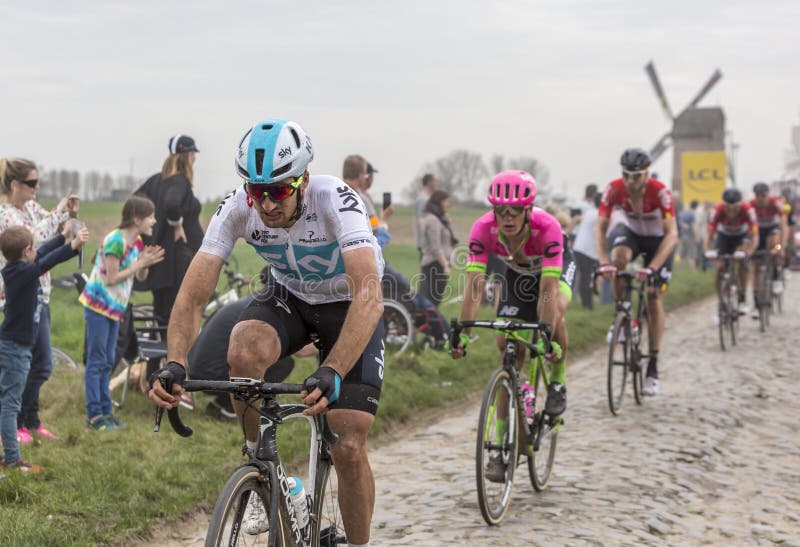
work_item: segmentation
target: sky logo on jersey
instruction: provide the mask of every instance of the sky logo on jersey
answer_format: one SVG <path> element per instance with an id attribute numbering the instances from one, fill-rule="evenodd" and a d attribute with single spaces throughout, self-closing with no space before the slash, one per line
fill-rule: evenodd
<path id="1" fill-rule="evenodd" d="M 297 266 L 299 272 L 302 277 L 315 277 L 325 279 L 330 278 L 336 275 L 345 273 L 344 265 L 341 259 L 341 253 L 338 242 L 335 242 L 327 245 L 320 245 L 310 248 L 299 246 L 293 246 Z"/>

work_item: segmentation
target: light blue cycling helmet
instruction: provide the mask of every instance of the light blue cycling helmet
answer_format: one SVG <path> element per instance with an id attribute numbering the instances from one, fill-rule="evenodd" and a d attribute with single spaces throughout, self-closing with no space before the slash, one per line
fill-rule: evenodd
<path id="1" fill-rule="evenodd" d="M 313 159 L 313 149 L 310 138 L 296 122 L 280 119 L 269 119 L 256 124 L 245 133 L 239 144 L 235 160 L 237 173 L 248 182 L 269 184 L 284 179 L 301 175 Z"/>

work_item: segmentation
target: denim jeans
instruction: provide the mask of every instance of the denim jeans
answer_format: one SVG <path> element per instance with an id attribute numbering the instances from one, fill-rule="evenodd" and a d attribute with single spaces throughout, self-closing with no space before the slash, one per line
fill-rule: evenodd
<path id="1" fill-rule="evenodd" d="M 39 398 L 42 385 L 50 378 L 53 367 L 53 360 L 51 348 L 51 318 L 49 304 L 43 304 L 40 313 L 40 318 L 33 348 L 30 369 L 22 397 L 22 404 L 18 419 L 18 427 L 25 427 L 31 430 L 36 430 L 41 423 L 39 415 Z"/>
<path id="2" fill-rule="evenodd" d="M 111 372 L 114 364 L 116 344 L 119 330 L 119 322 L 111 319 L 88 308 L 83 308 L 86 321 L 86 336 L 87 352 L 85 376 L 85 391 L 87 411 L 87 417 L 92 418 L 99 415 L 107 415 L 112 413 L 112 404 L 109 385 Z"/>
<path id="3" fill-rule="evenodd" d="M 4 460 L 7 465 L 13 464 L 21 457 L 17 439 L 17 416 L 20 410 L 22 395 L 31 364 L 32 354 L 32 347 L 22 345 L 10 340 L 0 339 L 0 430 L 4 451 Z"/>

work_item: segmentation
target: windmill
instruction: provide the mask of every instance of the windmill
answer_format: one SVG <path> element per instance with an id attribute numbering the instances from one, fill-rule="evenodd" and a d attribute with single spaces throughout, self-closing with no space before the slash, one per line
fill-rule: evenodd
<path id="1" fill-rule="evenodd" d="M 671 129 L 662 136 L 650 150 L 653 163 L 672 146 L 674 148 L 672 189 L 681 193 L 683 199 L 686 203 L 692 198 L 717 200 L 719 183 L 724 188 L 727 173 L 733 174 L 732 165 L 728 164 L 724 151 L 725 147 L 724 114 L 721 108 L 699 108 L 699 104 L 722 77 L 721 71 L 717 69 L 695 96 L 677 115 L 673 113 L 655 69 L 654 63 L 651 61 L 644 67 L 664 113 L 672 125 Z"/>

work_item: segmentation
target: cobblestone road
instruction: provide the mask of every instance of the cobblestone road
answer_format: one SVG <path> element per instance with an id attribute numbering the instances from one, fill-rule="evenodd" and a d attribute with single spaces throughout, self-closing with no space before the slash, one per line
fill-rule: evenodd
<path id="1" fill-rule="evenodd" d="M 800 281 L 796 276 L 786 294 L 785 314 L 775 318 L 767 337 L 759 336 L 756 323 L 744 318 L 736 351 L 720 352 L 714 318 L 716 303 L 711 299 L 669 315 L 661 360 L 661 394 L 637 408 L 631 394 L 626 397 L 621 416 L 613 417 L 607 408 L 605 380 L 605 347 L 568 366 L 569 406 L 560 438 L 555 470 L 547 492 L 534 493 L 524 464 L 518 469 L 511 507 L 500 527 L 488 527 L 482 521 L 475 491 L 474 447 L 479 400 L 472 401 L 444 418 L 372 450 L 370 456 L 377 483 L 372 545 L 615 545 L 800 544 L 800 379 L 800 359 L 795 351 L 800 331 Z M 171 527 L 169 545 L 201 545 L 207 516 L 200 514 L 178 528 Z"/>

